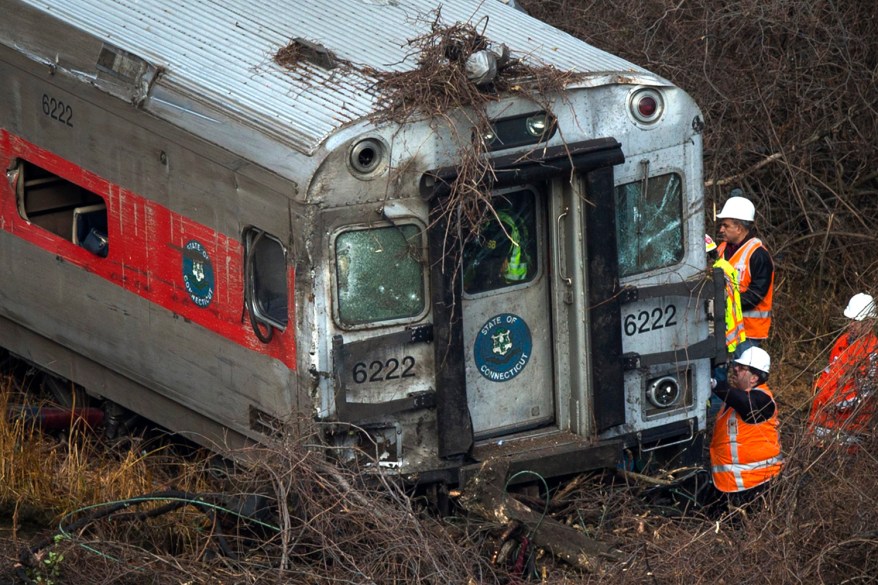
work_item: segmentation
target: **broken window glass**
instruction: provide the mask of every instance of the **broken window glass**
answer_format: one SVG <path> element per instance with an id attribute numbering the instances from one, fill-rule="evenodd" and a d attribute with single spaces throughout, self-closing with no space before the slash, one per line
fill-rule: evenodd
<path id="1" fill-rule="evenodd" d="M 408 224 L 397 226 L 352 230 L 341 233 L 335 241 L 338 317 L 342 325 L 352 326 L 378 322 L 413 318 L 418 316 L 425 310 L 425 288 L 422 255 L 423 249 L 423 232 L 417 225 Z"/>
<path id="2" fill-rule="evenodd" d="M 620 276 L 627 276 L 675 264 L 683 258 L 682 180 L 678 174 L 666 174 L 616 186 L 616 229 Z"/>

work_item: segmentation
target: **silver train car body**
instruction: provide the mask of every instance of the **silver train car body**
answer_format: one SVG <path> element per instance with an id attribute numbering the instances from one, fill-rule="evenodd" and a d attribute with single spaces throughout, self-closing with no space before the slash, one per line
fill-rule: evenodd
<path id="1" fill-rule="evenodd" d="M 378 467 L 421 479 L 456 483 L 481 460 L 507 456 L 513 470 L 527 468 L 552 477 L 617 463 L 624 450 L 645 454 L 665 446 L 696 452 L 705 424 L 711 360 L 723 343 L 712 335 L 706 301 L 716 293 L 704 277 L 701 114 L 688 95 L 661 77 L 583 43 L 500 2 L 443 1 L 441 21 L 480 23 L 488 40 L 506 44 L 516 56 L 579 74 L 561 95 L 543 95 L 540 105 L 518 93 L 503 95 L 486 107 L 497 133 L 513 136 L 489 152 L 496 173 L 494 207 L 515 220 L 518 275 L 499 282 L 485 255 L 498 241 L 449 233 L 440 210 L 459 163 L 459 137 L 473 133 L 467 112 L 452 111 L 443 120 L 413 119 L 403 124 L 374 121 L 379 96 L 369 70 L 406 71 L 417 65 L 408 40 L 429 32 L 437 4 L 421 0 L 306 0 L 279 4 L 222 0 L 175 3 L 160 0 L 4 0 L 0 32 L 0 156 L 7 176 L 0 189 L 0 346 L 203 445 L 235 447 L 269 439 L 279 425 L 302 416 L 322 422 L 331 444 L 377 452 Z M 292 71 L 271 58 L 294 38 L 306 52 L 307 62 Z M 462 266 L 446 260 L 461 252 Z"/>

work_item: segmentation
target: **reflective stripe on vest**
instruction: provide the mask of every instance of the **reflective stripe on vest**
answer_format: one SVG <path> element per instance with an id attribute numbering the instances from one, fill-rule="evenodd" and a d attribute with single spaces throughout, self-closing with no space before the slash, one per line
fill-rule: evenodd
<path id="1" fill-rule="evenodd" d="M 745 317 L 754 318 L 765 318 L 770 319 L 772 315 L 772 311 L 761 311 L 750 310 L 742 312 Z"/>
<path id="2" fill-rule="evenodd" d="M 780 441 L 777 429 L 777 406 L 772 417 L 766 421 L 755 424 L 745 423 L 732 408 L 724 405 L 717 416 L 710 448 L 711 468 L 714 485 L 722 492 L 737 492 L 753 488 L 775 477 L 781 470 L 783 459 L 780 449 Z M 773 396 L 767 386 L 763 385 L 751 391 L 762 391 L 767 393 L 773 400 Z"/>
<path id="3" fill-rule="evenodd" d="M 818 426 L 811 429 L 815 437 L 819 439 L 833 440 L 839 444 L 845 446 L 858 445 L 862 443 L 862 437 L 854 434 L 835 429 Z"/>
<path id="4" fill-rule="evenodd" d="M 767 293 L 754 308 L 743 312 L 743 318 L 745 331 L 748 338 L 759 339 L 767 339 L 771 324 L 774 275 L 773 272 Z M 758 238 L 751 238 L 738 249 L 728 261 L 735 267 L 739 276 L 739 291 L 744 292 L 748 289 L 751 279 L 751 274 L 749 268 L 750 259 L 754 251 L 759 248 L 766 248 Z M 727 243 L 723 242 L 717 247 L 718 257 L 723 258 Z"/>
<path id="5" fill-rule="evenodd" d="M 779 456 L 762 461 L 748 464 L 734 464 L 714 466 L 712 469 L 717 472 L 733 472 L 738 476 L 741 472 L 746 471 L 755 470 L 760 468 L 767 467 L 783 462 L 783 456 L 779 454 Z M 741 482 L 741 489 L 745 489 Z"/>
<path id="6" fill-rule="evenodd" d="M 746 340 L 746 334 L 744 329 L 743 322 L 734 325 L 734 329 L 727 331 L 725 339 L 727 347 L 727 351 L 730 353 L 734 353 L 739 343 Z"/>
<path id="7" fill-rule="evenodd" d="M 714 262 L 714 268 L 721 268 L 725 275 L 726 308 L 725 315 L 726 332 L 725 337 L 728 352 L 733 353 L 736 349 L 738 344 L 746 340 L 746 336 L 741 305 L 738 282 L 738 274 L 734 267 L 721 257 Z"/>

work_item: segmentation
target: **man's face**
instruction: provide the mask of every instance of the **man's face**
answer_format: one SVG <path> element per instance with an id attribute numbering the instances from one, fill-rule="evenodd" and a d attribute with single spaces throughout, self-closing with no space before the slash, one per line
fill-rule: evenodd
<path id="1" fill-rule="evenodd" d="M 850 320 L 849 327 L 852 337 L 857 338 L 861 337 L 874 330 L 876 322 L 875 319 L 868 318 L 860 321 Z"/>
<path id="2" fill-rule="evenodd" d="M 747 235 L 747 232 L 742 223 L 734 219 L 728 218 L 724 218 L 720 220 L 718 230 L 719 234 L 719 238 L 730 244 L 736 245 L 741 243 Z"/>
<path id="3" fill-rule="evenodd" d="M 734 362 L 729 365 L 728 374 L 728 382 L 729 386 L 740 390 L 748 390 L 753 388 L 758 380 L 758 377 L 750 371 L 748 367 Z"/>

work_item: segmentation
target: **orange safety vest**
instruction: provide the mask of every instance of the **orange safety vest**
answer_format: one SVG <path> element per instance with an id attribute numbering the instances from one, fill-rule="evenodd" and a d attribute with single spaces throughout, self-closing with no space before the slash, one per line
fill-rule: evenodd
<path id="1" fill-rule="evenodd" d="M 725 339 L 728 352 L 733 354 L 739 344 L 746 340 L 746 336 L 739 292 L 738 274 L 734 267 L 721 256 L 713 265 L 716 268 L 721 268 L 725 275 L 725 286 L 726 298 L 725 321 L 726 326 Z"/>
<path id="2" fill-rule="evenodd" d="M 747 337 L 754 339 L 767 339 L 771 324 L 774 275 L 773 272 L 767 293 L 754 308 L 744 311 L 744 325 Z M 749 261 L 754 251 L 760 247 L 765 248 L 761 241 L 757 238 L 751 238 L 735 251 L 729 261 L 739 273 L 739 289 L 742 294 L 748 289 L 751 279 L 751 274 L 749 268 Z M 717 249 L 719 257 L 723 258 L 727 242 L 722 242 Z"/>
<path id="3" fill-rule="evenodd" d="M 878 338 L 871 332 L 852 341 L 848 332 L 837 340 L 830 354 L 830 363 L 818 377 L 815 383 L 815 394 L 809 417 L 809 429 L 817 438 L 832 437 L 844 444 L 855 444 L 859 442 L 858 436 L 869 431 L 877 409 L 875 393 L 878 385 Z"/>
<path id="4" fill-rule="evenodd" d="M 764 483 L 779 474 L 783 461 L 778 430 L 777 405 L 771 418 L 763 422 L 752 424 L 743 421 L 736 411 L 724 403 L 717 416 L 710 448 L 711 467 L 713 482 L 717 489 L 723 492 L 738 492 L 753 488 Z M 774 400 L 771 391 L 763 384 L 750 391 L 764 391 Z"/>

